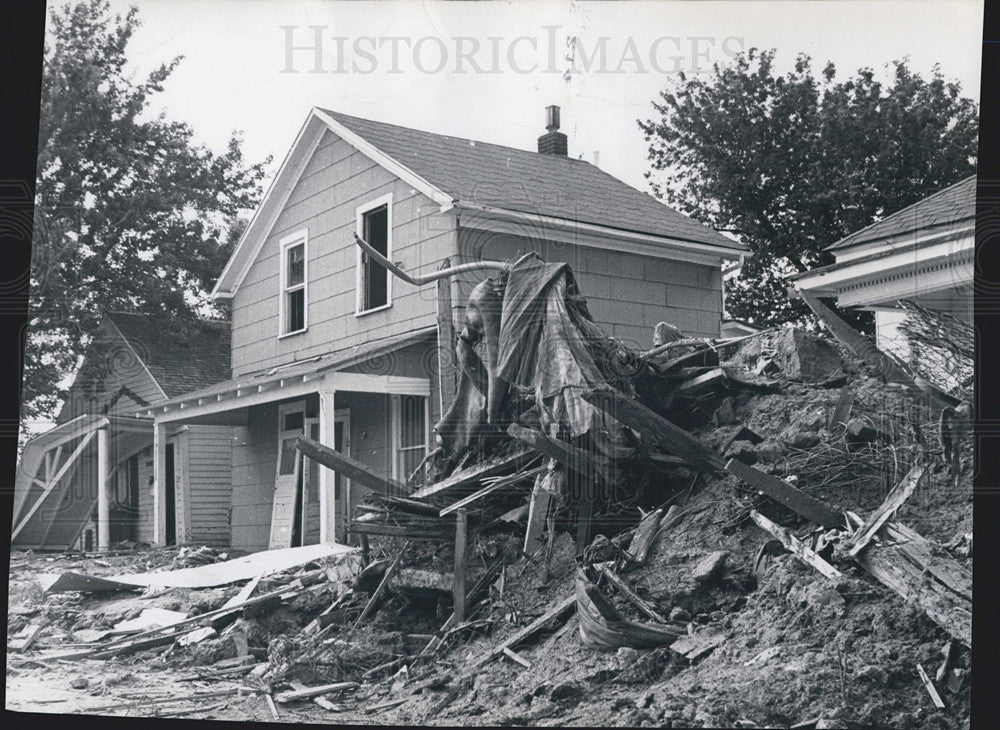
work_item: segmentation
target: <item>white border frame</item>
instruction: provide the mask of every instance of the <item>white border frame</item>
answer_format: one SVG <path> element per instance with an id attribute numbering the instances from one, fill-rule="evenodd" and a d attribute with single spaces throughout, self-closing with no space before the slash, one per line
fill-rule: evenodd
<path id="1" fill-rule="evenodd" d="M 365 213 L 385 205 L 387 209 L 387 247 L 386 258 L 392 261 L 393 245 L 393 195 L 391 192 L 373 200 L 356 207 L 356 226 L 355 230 L 358 236 L 363 238 L 363 217 Z M 355 309 L 355 317 L 360 317 L 391 308 L 393 303 L 393 275 L 386 270 L 387 282 L 387 304 L 378 307 L 362 311 L 362 251 L 360 247 L 354 246 L 356 250 L 355 285 L 356 294 Z"/>
<path id="2" fill-rule="evenodd" d="M 279 328 L 278 339 L 281 339 L 306 332 L 309 325 L 309 261 L 308 228 L 303 228 L 279 240 L 280 267 L 279 294 Z M 286 285 L 287 269 L 287 249 L 302 244 L 304 249 L 303 255 L 304 275 L 302 288 L 304 292 L 303 315 L 304 326 L 300 329 L 284 333 L 285 299 L 288 292 Z"/>

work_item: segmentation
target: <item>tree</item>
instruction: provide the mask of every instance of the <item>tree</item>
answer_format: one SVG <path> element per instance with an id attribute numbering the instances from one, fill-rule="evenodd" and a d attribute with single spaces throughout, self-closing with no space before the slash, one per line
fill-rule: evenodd
<path id="1" fill-rule="evenodd" d="M 213 312 L 206 293 L 232 250 L 233 240 L 227 233 L 239 215 L 252 207 L 259 197 L 266 161 L 249 165 L 242 159 L 240 134 L 234 132 L 225 151 L 218 154 L 194 142 L 191 127 L 150 111 L 151 102 L 182 58 L 174 58 L 137 81 L 128 73 L 126 48 L 140 21 L 134 6 L 124 16 L 111 14 L 107 0 L 86 0 L 51 10 L 44 57 L 27 341 L 21 419 L 51 417 L 66 393 L 58 386 L 73 371 L 104 310 L 165 314 L 180 319 Z"/>
<path id="2" fill-rule="evenodd" d="M 976 103 L 962 96 L 958 82 L 947 82 L 936 65 L 928 81 L 910 70 L 905 59 L 892 62 L 892 83 L 882 84 L 870 68 L 862 68 L 848 80 L 837 82 L 835 66 L 828 62 L 817 79 L 808 56 L 799 55 L 792 71 L 780 76 L 774 69 L 775 51 L 750 50 L 723 68 L 716 64 L 707 78 L 683 75 L 652 104 L 661 117 L 638 122 L 649 144 L 650 180 L 654 193 L 682 211 L 746 243 L 754 255 L 727 285 L 727 308 L 732 316 L 769 326 L 796 319 L 806 312 L 801 302 L 789 302 L 786 295 L 788 276 L 834 261 L 825 248 L 841 238 L 976 172 L 978 125 Z"/>

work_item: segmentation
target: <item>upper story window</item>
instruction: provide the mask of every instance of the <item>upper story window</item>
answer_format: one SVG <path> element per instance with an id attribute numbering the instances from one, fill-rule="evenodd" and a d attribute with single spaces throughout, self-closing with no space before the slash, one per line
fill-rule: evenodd
<path id="1" fill-rule="evenodd" d="M 302 230 L 281 240 L 281 287 L 280 318 L 281 322 L 280 337 L 304 331 L 307 327 L 307 307 L 308 287 L 307 264 L 307 232 Z"/>
<path id="2" fill-rule="evenodd" d="M 362 314 L 391 306 L 391 277 L 388 270 L 359 248 L 357 268 L 357 291 L 356 314 Z M 358 234 L 377 251 L 387 258 L 391 258 L 391 214 L 392 198 L 391 194 L 357 208 L 357 220 Z"/>

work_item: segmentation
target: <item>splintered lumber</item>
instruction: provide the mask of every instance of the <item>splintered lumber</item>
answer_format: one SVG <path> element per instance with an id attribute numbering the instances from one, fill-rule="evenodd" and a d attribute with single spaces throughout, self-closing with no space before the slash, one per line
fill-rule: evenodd
<path id="1" fill-rule="evenodd" d="M 23 652 L 28 650 L 34 643 L 48 622 L 44 620 L 38 623 L 32 623 L 19 635 L 15 636 L 8 644 L 10 650 Z"/>
<path id="2" fill-rule="evenodd" d="M 828 328 L 837 340 L 858 357 L 877 370 L 886 382 L 896 382 L 911 386 L 915 384 L 909 376 L 892 357 L 878 349 L 875 345 L 855 329 L 813 294 L 798 289 L 798 294 L 813 312 Z"/>
<path id="3" fill-rule="evenodd" d="M 912 495 L 925 471 L 925 467 L 921 465 L 915 465 L 894 488 L 878 508 L 872 512 L 851 541 L 852 545 L 847 554 L 853 558 L 866 548 L 871 540 L 881 528 L 895 513 L 904 502 Z"/>
<path id="4" fill-rule="evenodd" d="M 453 601 L 455 621 L 459 623 L 465 620 L 466 576 L 466 569 L 467 547 L 466 543 L 467 523 L 466 510 L 460 507 L 456 512 L 456 533 L 454 555 Z"/>
<path id="5" fill-rule="evenodd" d="M 349 479 L 380 493 L 392 496 L 400 496 L 406 493 L 402 484 L 394 480 L 384 478 L 376 474 L 365 465 L 348 456 L 305 436 L 296 437 L 295 448 L 305 456 Z"/>
<path id="6" fill-rule="evenodd" d="M 840 528 L 843 523 L 840 513 L 821 501 L 802 491 L 780 478 L 763 472 L 736 459 L 730 459 L 725 465 L 726 470 L 748 484 L 813 522 L 828 528 Z"/>
<path id="7" fill-rule="evenodd" d="M 623 647 L 650 648 L 671 644 L 683 634 L 680 630 L 668 625 L 654 625 L 624 619 L 614 607 L 584 575 L 582 571 L 578 571 L 575 583 L 575 598 L 578 608 L 579 628 L 582 639 L 587 643 L 614 649 Z"/>
<path id="8" fill-rule="evenodd" d="M 841 391 L 838 401 L 831 415 L 827 426 L 828 430 L 833 431 L 838 425 L 844 425 L 848 422 L 855 398 L 855 394 L 850 387 L 844 387 Z"/>
<path id="9" fill-rule="evenodd" d="M 347 681 L 312 687 L 282 692 L 274 696 L 274 700 L 279 703 L 285 703 L 312 698 L 329 693 L 357 688 L 359 683 Z"/>
<path id="10" fill-rule="evenodd" d="M 565 472 L 555 469 L 555 459 L 549 459 L 545 467 L 545 473 L 537 475 L 530 499 L 528 509 L 528 517 L 523 546 L 523 553 L 531 557 L 542 547 L 540 539 L 552 499 L 559 493 L 565 480 Z"/>
<path id="11" fill-rule="evenodd" d="M 574 595 L 560 602 L 522 629 L 506 639 L 474 663 L 468 673 L 471 674 L 494 659 L 504 654 L 504 649 L 512 649 L 521 642 L 538 632 L 551 622 L 558 620 L 576 606 L 577 600 Z"/>
<path id="12" fill-rule="evenodd" d="M 439 541 L 450 537 L 452 529 L 450 525 L 438 527 L 425 527 L 403 526 L 361 522 L 355 520 L 350 523 L 349 532 L 361 535 L 375 535 L 405 537 L 414 540 L 428 540 Z"/>
<path id="13" fill-rule="evenodd" d="M 945 704 L 936 689 L 933 683 L 930 679 L 922 665 L 918 662 L 916 665 L 919 676 L 932 700 L 933 704 L 939 709 L 945 709 Z"/>
<path id="14" fill-rule="evenodd" d="M 640 565 L 644 563 L 657 534 L 663 512 L 661 507 L 646 515 L 640 522 L 629 544 L 628 552 L 635 563 Z"/>
<path id="15" fill-rule="evenodd" d="M 683 458 L 691 465 L 700 470 L 715 473 L 724 470 L 725 464 L 723 458 L 704 442 L 664 418 L 639 402 L 613 390 L 585 392 L 581 394 L 585 400 L 639 433 L 645 441 L 658 443 L 667 451 Z"/>
<path id="16" fill-rule="evenodd" d="M 398 568 L 404 554 L 410 543 L 406 543 L 396 556 L 393 561 L 387 569 L 381 581 L 369 600 L 364 609 L 351 628 L 351 633 L 353 633 L 372 611 L 378 600 L 385 591 L 390 579 Z"/>
<path id="17" fill-rule="evenodd" d="M 870 545 L 855 557 L 855 561 L 870 574 L 905 600 L 915 605 L 953 637 L 967 646 L 971 646 L 972 616 L 972 575 L 943 549 L 936 546 L 911 529 L 894 520 L 884 524 L 878 534 L 882 542 Z"/>
<path id="18" fill-rule="evenodd" d="M 511 423 L 507 430 L 508 434 L 513 438 L 518 440 L 547 457 L 553 459 L 587 479 L 593 479 L 594 475 L 598 475 L 606 481 L 610 481 L 607 461 L 597 455 L 550 437 L 538 431 L 524 427 L 516 423 Z"/>
<path id="19" fill-rule="evenodd" d="M 750 516 L 756 524 L 781 542 L 783 546 L 791 552 L 798 558 L 815 569 L 830 580 L 837 581 L 843 577 L 842 573 L 796 538 L 791 532 L 768 519 L 755 510 L 751 510 Z"/>
<path id="20" fill-rule="evenodd" d="M 648 603 L 637 595 L 620 576 L 613 572 L 607 564 L 600 564 L 596 566 L 600 573 L 617 589 L 619 593 L 637 607 L 640 611 L 653 620 L 661 624 L 668 625 L 671 623 L 653 609 Z"/>
<path id="21" fill-rule="evenodd" d="M 448 477 L 436 483 L 423 488 L 409 496 L 413 499 L 424 499 L 462 488 L 478 482 L 483 478 L 512 471 L 521 467 L 530 460 L 536 457 L 535 452 L 528 450 L 520 450 L 514 453 L 495 458 L 481 464 L 456 471 Z"/>
<path id="22" fill-rule="evenodd" d="M 497 480 L 477 491 L 440 510 L 438 516 L 443 517 L 480 499 L 508 486 L 544 473 L 548 467 L 543 465 L 527 471 L 514 474 Z"/>
<path id="23" fill-rule="evenodd" d="M 509 658 L 519 664 L 528 669 L 532 666 L 530 662 L 518 654 L 508 647 L 503 647 L 503 655 Z"/>
<path id="24" fill-rule="evenodd" d="M 690 397 L 695 397 L 709 391 L 718 385 L 724 383 L 726 379 L 725 371 L 720 368 L 716 368 L 707 372 L 685 381 L 679 384 L 676 388 L 676 393 L 679 396 Z"/>

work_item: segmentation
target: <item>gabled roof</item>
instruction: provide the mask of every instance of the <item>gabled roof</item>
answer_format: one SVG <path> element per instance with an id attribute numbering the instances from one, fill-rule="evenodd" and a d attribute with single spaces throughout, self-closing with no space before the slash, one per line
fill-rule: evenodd
<path id="1" fill-rule="evenodd" d="M 610 235 L 634 234 L 648 237 L 666 247 L 683 245 L 714 253 L 745 253 L 748 248 L 634 188 L 585 161 L 438 134 L 355 117 L 328 110 L 313 108 L 214 287 L 213 296 L 232 296 L 241 283 L 323 135 L 327 129 L 440 205 L 442 212 L 461 204 L 599 227 Z"/>
<path id="2" fill-rule="evenodd" d="M 465 202 L 513 211 L 530 213 L 743 251 L 739 244 L 691 218 L 668 207 L 652 196 L 630 186 L 586 161 L 443 135 L 355 117 L 329 110 L 322 111 L 459 202 Z"/>
<path id="3" fill-rule="evenodd" d="M 106 316 L 126 340 L 168 398 L 231 378 L 231 330 L 229 321 L 203 319 L 181 320 L 135 313 L 107 312 Z"/>
<path id="4" fill-rule="evenodd" d="M 826 250 L 838 250 L 918 231 L 931 232 L 948 228 L 963 222 L 975 220 L 977 175 L 973 175 L 929 196 L 852 234 L 829 246 Z"/>

